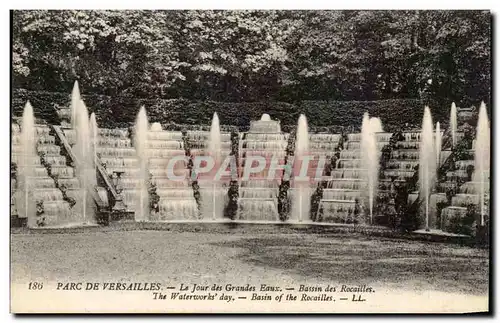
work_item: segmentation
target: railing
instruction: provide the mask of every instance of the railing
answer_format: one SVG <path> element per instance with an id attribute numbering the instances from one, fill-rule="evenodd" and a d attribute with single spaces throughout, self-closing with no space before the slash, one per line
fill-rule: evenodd
<path id="1" fill-rule="evenodd" d="M 444 131 L 442 138 L 441 150 L 450 149 L 454 148 L 453 147 L 453 145 L 451 131 L 452 130 L 448 129 Z"/>
<path id="2" fill-rule="evenodd" d="M 100 176 L 106 186 L 107 191 L 111 194 L 110 205 L 108 206 L 101 198 L 98 193 L 95 189 L 88 189 L 89 192 L 99 209 L 99 210 L 103 211 L 107 209 L 109 210 L 116 200 L 118 194 L 117 193 L 114 187 L 101 164 L 99 159 L 96 158 L 97 165 L 96 166 L 97 172 Z M 61 145 L 62 150 L 64 150 L 67 157 L 69 157 L 73 163 L 75 167 L 79 167 L 79 162 L 76 157 L 72 150 L 70 145 L 67 140 L 60 126 L 52 125 L 51 126 L 54 132 Z"/>

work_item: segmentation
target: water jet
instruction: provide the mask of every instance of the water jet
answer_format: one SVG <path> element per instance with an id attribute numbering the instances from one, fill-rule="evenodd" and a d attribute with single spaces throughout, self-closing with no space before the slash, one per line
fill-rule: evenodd
<path id="1" fill-rule="evenodd" d="M 419 187 L 421 198 L 424 198 L 425 208 L 425 230 L 429 231 L 429 202 L 436 174 L 436 162 L 434 142 L 432 116 L 429 107 L 426 106 L 424 112 L 420 140 L 419 167 Z"/>
<path id="2" fill-rule="evenodd" d="M 450 117 L 450 129 L 452 140 L 452 147 L 455 147 L 457 143 L 457 109 L 455 103 L 453 102 L 451 106 Z"/>
<path id="3" fill-rule="evenodd" d="M 137 157 L 139 160 L 139 178 L 137 190 L 138 192 L 138 200 L 136 204 L 135 215 L 137 221 L 147 221 L 149 212 L 148 182 L 149 178 L 148 169 L 148 157 L 146 149 L 147 147 L 147 136 L 149 127 L 146 110 L 144 106 L 142 106 L 139 111 L 136 119 L 134 137 L 134 144 L 136 151 Z"/>
<path id="4" fill-rule="evenodd" d="M 309 181 L 303 180 L 298 180 L 296 177 L 293 183 L 293 194 L 291 220 L 302 222 L 309 218 L 311 190 Z M 296 134 L 294 157 L 294 163 L 295 175 L 299 175 L 299 169 L 302 169 L 303 163 L 307 163 L 309 148 L 309 136 L 306 116 L 302 114 L 299 116 Z"/>
<path id="5" fill-rule="evenodd" d="M 21 156 L 18 168 L 18 181 L 19 195 L 21 202 L 18 208 L 19 214 L 26 218 L 29 227 L 36 227 L 35 208 L 33 198 L 32 198 L 34 186 L 32 182 L 34 176 L 35 160 L 37 156 L 36 149 L 35 130 L 35 121 L 33 109 L 29 101 L 26 104 L 23 112 L 21 128 Z"/>
<path id="6" fill-rule="evenodd" d="M 476 190 L 479 194 L 480 224 L 482 227 L 485 223 L 485 216 L 487 215 L 487 211 L 485 203 L 485 195 L 489 193 L 489 189 L 486 189 L 486 183 L 489 182 L 490 160 L 490 129 L 488 117 L 486 109 L 486 106 L 483 101 L 480 106 L 477 126 L 476 131 L 475 153 L 474 164 L 474 170 L 473 178 L 476 183 Z"/>

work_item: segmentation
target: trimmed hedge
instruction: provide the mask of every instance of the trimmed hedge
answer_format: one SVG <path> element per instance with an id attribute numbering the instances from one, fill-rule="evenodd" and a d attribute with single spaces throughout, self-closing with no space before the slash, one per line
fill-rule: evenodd
<path id="1" fill-rule="evenodd" d="M 232 125 L 238 127 L 241 132 L 249 129 L 250 120 L 259 120 L 262 114 L 267 113 L 274 119 L 281 120 L 282 130 L 286 131 L 293 128 L 296 124 L 300 113 L 305 113 L 312 131 L 333 132 L 338 132 L 345 127 L 350 127 L 354 130 L 359 129 L 364 112 L 368 111 L 370 115 L 381 118 L 385 131 L 392 131 L 407 123 L 412 124 L 419 127 L 423 116 L 423 106 L 420 100 L 409 99 L 407 100 L 399 99 L 375 101 L 304 101 L 293 104 L 282 102 L 244 102 L 240 103 L 205 101 L 192 101 L 184 99 L 139 99 L 125 96 L 117 97 L 112 97 L 101 95 L 81 95 L 89 108 L 89 113 L 95 112 L 98 124 L 107 127 L 128 127 L 134 122 L 140 106 L 145 105 L 150 120 L 175 128 L 179 125 L 186 125 L 186 129 L 200 127 L 200 125 L 210 125 L 213 113 L 217 111 L 221 125 Z M 21 116 L 23 107 L 28 99 L 32 104 L 37 118 L 45 119 L 50 123 L 59 123 L 58 118 L 53 105 L 66 106 L 70 103 L 70 93 L 34 91 L 28 91 L 24 89 L 13 89 L 12 94 L 12 105 L 11 110 L 14 116 Z M 449 106 L 438 109 L 431 106 L 434 122 L 439 121 L 444 125 L 448 122 Z"/>
<path id="2" fill-rule="evenodd" d="M 38 91 L 30 91 L 23 89 L 15 89 L 12 91 L 11 102 L 11 111 L 12 115 L 18 117 L 22 116 L 23 110 L 26 103 L 29 100 L 34 110 L 35 117 L 46 121 L 51 124 L 59 124 L 60 122 L 59 117 L 56 112 L 55 105 L 62 106 L 69 106 L 71 98 L 70 93 Z M 82 95 L 82 97 L 89 109 L 89 114 L 95 111 L 97 123 L 106 125 L 109 121 L 111 125 L 115 121 L 115 117 L 112 112 L 108 107 L 111 106 L 111 97 L 100 95 Z"/>
<path id="3" fill-rule="evenodd" d="M 377 117 L 381 119 L 385 131 L 395 131 L 405 124 L 413 125 L 419 129 L 423 118 L 424 106 L 420 100 L 412 99 L 393 99 L 391 100 L 369 101 L 302 101 L 299 105 L 300 112 L 305 114 L 308 119 L 308 123 L 318 127 L 351 126 L 356 130 L 360 130 L 363 115 L 366 111 L 373 117 Z M 432 108 L 431 104 L 431 109 L 434 121 L 439 121 L 448 124 L 449 112 L 449 107 L 445 109 Z"/>

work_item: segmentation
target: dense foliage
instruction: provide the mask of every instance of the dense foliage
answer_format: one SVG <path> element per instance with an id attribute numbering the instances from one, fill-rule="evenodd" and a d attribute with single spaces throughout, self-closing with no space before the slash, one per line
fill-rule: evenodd
<path id="1" fill-rule="evenodd" d="M 60 11 L 30 10 L 12 12 L 12 59 L 13 87 L 58 92 L 70 92 L 74 80 L 79 80 L 84 93 L 95 93 L 109 96 L 222 101 L 279 101 L 292 103 L 307 100 L 376 100 L 402 98 L 425 99 L 429 98 L 446 103 L 446 110 L 452 100 L 463 106 L 490 99 L 491 65 L 490 47 L 491 15 L 486 11 L 199 11 L 107 11 L 64 10 Z"/>
<path id="2" fill-rule="evenodd" d="M 236 219 L 238 210 L 239 186 L 238 181 L 232 180 L 229 187 L 228 192 L 228 202 L 225 206 L 224 211 L 224 217 L 226 217 L 232 220 Z"/>

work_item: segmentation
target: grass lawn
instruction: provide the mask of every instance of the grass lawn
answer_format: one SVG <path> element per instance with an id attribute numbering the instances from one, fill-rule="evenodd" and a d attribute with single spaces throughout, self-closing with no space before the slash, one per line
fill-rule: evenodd
<path id="1" fill-rule="evenodd" d="M 373 237 L 352 233 L 312 233 L 282 232 L 272 233 L 249 230 L 232 232 L 130 231 L 86 231 L 70 234 L 61 233 L 49 234 L 11 234 L 11 278 L 13 284 L 22 284 L 31 281 L 55 282 L 60 281 L 82 281 L 167 282 L 173 286 L 185 282 L 201 284 L 259 284 L 263 283 L 284 285 L 315 284 L 368 284 L 380 290 L 400 290 L 404 292 L 421 293 L 426 291 L 487 297 L 488 289 L 488 250 L 479 249 L 451 244 Z"/>

